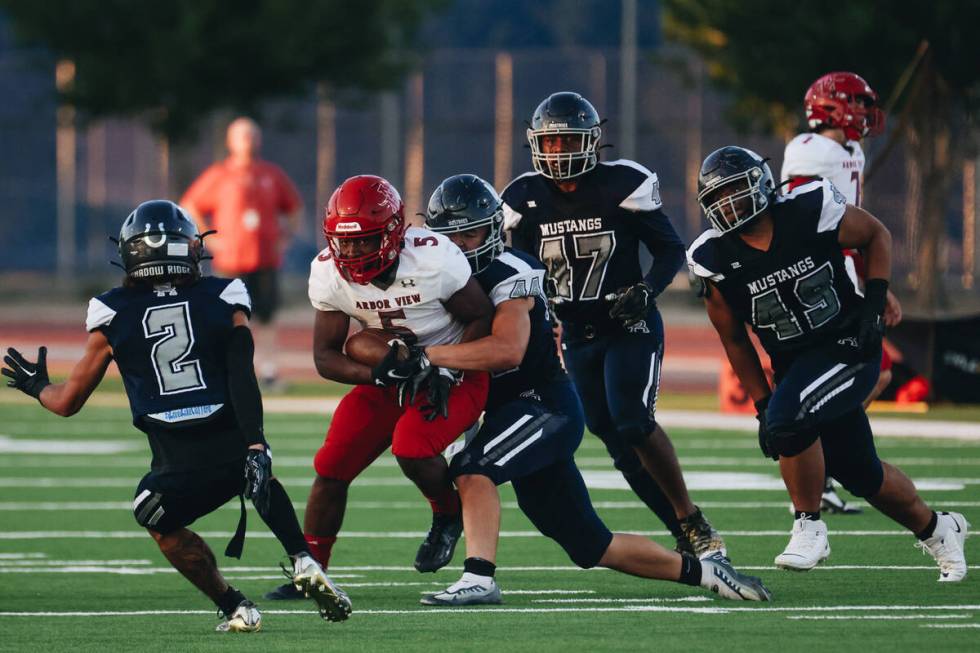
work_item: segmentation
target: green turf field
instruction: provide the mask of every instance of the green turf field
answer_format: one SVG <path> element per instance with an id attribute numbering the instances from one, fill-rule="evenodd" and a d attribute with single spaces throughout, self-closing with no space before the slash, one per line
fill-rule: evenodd
<path id="1" fill-rule="evenodd" d="M 451 568 L 423 577 L 410 566 L 429 519 L 427 505 L 387 456 L 381 459 L 353 485 L 344 532 L 335 549 L 331 575 L 350 592 L 356 614 L 342 625 L 322 622 L 307 602 L 276 604 L 260 600 L 263 592 L 279 583 L 280 548 L 253 513 L 243 560 L 218 560 L 230 581 L 259 603 L 264 615 L 264 631 L 251 636 L 212 633 L 217 621 L 211 603 L 172 570 L 129 512 L 134 487 L 149 463 L 145 439 L 130 426 L 126 408 L 91 406 L 67 421 L 28 403 L 12 403 L 13 391 L 0 399 L 0 651 L 104 650 L 328 650 L 332 651 L 547 650 L 780 650 L 834 651 L 895 649 L 976 650 L 980 641 L 980 572 L 974 564 L 964 583 L 940 585 L 933 560 L 913 548 L 913 538 L 877 513 L 828 517 L 833 554 L 826 564 L 806 575 L 774 570 L 771 559 L 784 547 L 791 521 L 775 465 L 757 453 L 754 434 L 718 431 L 671 430 L 695 500 L 725 536 L 735 565 L 762 576 L 775 595 L 770 604 L 732 603 L 692 588 L 632 578 L 606 570 L 581 571 L 573 568 L 557 546 L 534 533 L 505 487 L 498 579 L 505 594 L 503 606 L 453 611 L 420 607 L 419 595 L 455 581 L 464 555 L 460 549 Z M 935 507 L 963 512 L 980 528 L 980 442 L 881 439 L 882 456 L 904 467 Z M 611 528 L 646 533 L 671 546 L 661 524 L 627 492 L 597 439 L 587 435 L 578 456 L 598 509 Z M 301 511 L 312 473 L 310 461 L 328 420 L 316 415 L 267 414 L 267 433 L 275 451 L 274 467 Z M 239 514 L 235 503 L 194 524 L 220 556 Z M 970 541 L 966 554 L 977 556 Z"/>

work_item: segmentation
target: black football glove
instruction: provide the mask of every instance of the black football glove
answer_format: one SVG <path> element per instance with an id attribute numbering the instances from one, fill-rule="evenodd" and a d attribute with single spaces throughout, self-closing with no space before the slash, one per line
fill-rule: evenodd
<path id="1" fill-rule="evenodd" d="M 41 346 L 38 351 L 37 363 L 28 362 L 15 348 L 8 348 L 7 354 L 4 358 L 4 363 L 9 367 L 4 367 L 0 372 L 11 379 L 6 383 L 10 387 L 14 387 L 31 396 L 38 399 L 43 389 L 50 384 L 46 364 L 47 347 Z"/>
<path id="2" fill-rule="evenodd" d="M 764 456 L 777 460 L 779 459 L 779 455 L 774 451 L 767 425 L 766 411 L 771 397 L 767 397 L 762 400 L 755 402 L 755 406 L 757 413 L 756 417 L 759 422 L 758 433 L 759 446 Z"/>
<path id="3" fill-rule="evenodd" d="M 884 315 L 887 299 L 888 280 L 876 278 L 867 280 L 865 287 L 865 296 L 864 301 L 861 305 L 857 337 L 859 353 L 863 360 L 872 360 L 880 354 L 885 328 Z"/>
<path id="4" fill-rule="evenodd" d="M 609 317 L 620 321 L 627 327 L 645 319 L 650 309 L 655 303 L 655 298 L 652 288 L 645 282 L 640 282 L 626 288 L 622 288 L 614 294 L 607 295 L 606 299 L 614 302 L 609 311 Z"/>
<path id="5" fill-rule="evenodd" d="M 428 363 L 427 359 L 423 361 L 424 356 L 420 349 L 416 350 L 411 349 L 403 341 L 393 339 L 390 343 L 390 349 L 383 359 L 372 369 L 372 381 L 377 386 L 394 386 L 404 382 L 423 369 Z"/>
<path id="6" fill-rule="evenodd" d="M 271 459 L 266 450 L 248 449 L 245 464 L 245 486 L 243 494 L 246 499 L 250 499 L 260 515 L 265 516 L 269 508 L 271 495 L 269 489 L 269 484 L 272 478 Z"/>
<path id="7" fill-rule="evenodd" d="M 445 368 L 436 367 L 436 373 L 430 375 L 426 397 L 429 404 L 422 407 L 421 411 L 426 421 L 434 421 L 440 414 L 444 420 L 448 418 L 448 403 L 452 388 L 462 380 L 462 372 Z"/>
<path id="8" fill-rule="evenodd" d="M 422 348 L 413 350 L 412 355 L 415 360 L 415 367 L 406 380 L 398 383 L 397 398 L 399 406 L 408 406 L 414 404 L 422 389 L 427 386 L 430 377 L 434 375 L 437 369 L 431 365 Z"/>

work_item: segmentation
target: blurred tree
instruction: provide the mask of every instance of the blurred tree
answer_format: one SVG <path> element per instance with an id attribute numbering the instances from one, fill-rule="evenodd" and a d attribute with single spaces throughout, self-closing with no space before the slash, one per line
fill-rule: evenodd
<path id="1" fill-rule="evenodd" d="M 907 215 L 918 222 L 917 262 L 913 280 L 920 309 L 929 313 L 944 301 L 941 281 L 940 244 L 945 235 L 944 215 L 949 187 L 959 172 L 956 166 L 971 149 L 972 125 L 980 113 L 980 41 L 973 32 L 980 21 L 980 3 L 951 0 L 865 0 L 818 7 L 810 3 L 787 3 L 783 0 L 754 0 L 745 3 L 726 0 L 665 0 L 664 30 L 667 37 L 691 46 L 704 57 L 710 78 L 733 93 L 732 119 L 736 126 L 770 129 L 789 135 L 802 120 L 802 99 L 807 86 L 820 75 L 837 69 L 861 73 L 892 107 L 894 134 L 904 140 L 910 160 L 910 172 L 918 183 L 909 183 Z"/>
<path id="2" fill-rule="evenodd" d="M 74 81 L 61 91 L 60 99 L 92 119 L 118 115 L 139 116 L 170 141 L 190 139 L 199 121 L 217 108 L 252 112 L 262 99 L 308 93 L 316 82 L 325 82 L 330 88 L 378 89 L 395 85 L 411 64 L 410 50 L 423 17 L 447 4 L 446 0 L 359 0 L 355 3 L 342 0 L 175 0 L 154 3 L 141 0 L 78 0 L 52 3 L 29 0 L 0 0 L 0 9 L 7 13 L 18 37 L 26 43 L 43 46 L 59 57 L 75 63 Z"/>

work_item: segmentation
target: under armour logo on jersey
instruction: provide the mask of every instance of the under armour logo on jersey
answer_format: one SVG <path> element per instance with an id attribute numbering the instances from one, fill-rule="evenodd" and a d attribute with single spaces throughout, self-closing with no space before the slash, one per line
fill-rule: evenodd
<path id="1" fill-rule="evenodd" d="M 416 285 L 415 280 L 413 279 L 401 279 L 400 281 L 401 285 L 405 288 L 410 287 L 415 287 Z"/>
<path id="2" fill-rule="evenodd" d="M 631 333 L 642 333 L 649 334 L 650 331 L 644 319 L 633 324 L 625 327 Z"/>
<path id="3" fill-rule="evenodd" d="M 736 261 L 735 261 L 731 263 L 732 270 L 733 269 L 739 269 L 741 266 L 740 262 Z"/>
<path id="4" fill-rule="evenodd" d="M 527 203 L 526 203 L 529 208 L 536 208 L 537 206 L 535 201 L 533 200 L 527 200 Z"/>

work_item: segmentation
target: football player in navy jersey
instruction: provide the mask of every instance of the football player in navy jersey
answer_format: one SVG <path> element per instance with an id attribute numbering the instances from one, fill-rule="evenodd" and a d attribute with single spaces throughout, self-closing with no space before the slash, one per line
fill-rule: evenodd
<path id="1" fill-rule="evenodd" d="M 494 579 L 500 520 L 500 503 L 496 485 L 512 482 L 520 508 L 542 533 L 558 542 L 575 563 L 584 568 L 604 566 L 630 574 L 709 588 L 726 598 L 741 600 L 768 600 L 770 594 L 759 579 L 739 574 L 719 551 L 699 559 L 690 553 L 676 553 L 640 536 L 611 532 L 596 514 L 573 456 L 584 433 L 584 418 L 579 398 L 562 368 L 553 341 L 546 297 L 542 288 L 545 272 L 540 263 L 526 253 L 504 247 L 502 201 L 492 187 L 477 176 L 465 174 L 444 179 L 428 201 L 426 227 L 449 237 L 466 254 L 476 278 L 496 306 L 490 335 L 467 343 L 429 346 L 415 351 L 422 377 L 434 366 L 491 371 L 490 391 L 482 427 L 472 430 L 450 463 L 450 471 L 460 492 L 467 552 L 462 579 L 442 591 L 423 596 L 422 604 L 448 606 L 499 603 L 502 595 Z"/>
<path id="2" fill-rule="evenodd" d="M 878 459 L 870 426 L 862 404 L 878 377 L 891 256 L 891 235 L 869 212 L 849 204 L 829 180 L 816 180 L 799 186 L 784 196 L 777 196 L 771 170 L 759 154 L 732 145 L 715 151 L 704 160 L 698 179 L 698 199 L 713 228 L 703 233 L 688 249 L 688 266 L 702 280 L 708 315 L 718 332 L 732 366 L 758 408 L 759 440 L 763 453 L 779 460 L 780 470 L 796 512 L 788 547 L 774 559 L 778 567 L 800 571 L 811 569 L 830 555 L 826 524 L 819 517 L 825 472 L 841 482 L 844 487 L 917 535 L 919 545 L 938 561 L 941 582 L 961 581 L 968 572 L 963 547 L 968 525 L 962 514 L 931 511 L 904 472 Z M 867 276 L 863 297 L 846 271 L 842 248 L 861 249 L 866 260 Z M 749 324 L 774 364 L 775 388 L 770 387 L 744 325 Z"/>
<path id="3" fill-rule="evenodd" d="M 325 620 L 346 620 L 352 607 L 345 593 L 333 584 L 310 554 L 288 495 L 271 471 L 271 455 L 263 433 L 262 403 L 253 367 L 254 343 L 247 323 L 252 303 L 241 280 L 200 276 L 203 238 L 188 215 L 172 201 L 156 200 L 140 204 L 122 224 L 117 246 L 126 275 L 123 285 L 90 300 L 86 325 L 89 335 L 84 354 L 63 383 L 49 383 L 44 346 L 33 364 L 17 351 L 9 348 L 2 373 L 9 378 L 8 384 L 38 399 L 43 408 L 66 417 L 78 412 L 102 379 L 111 361 L 115 360 L 126 389 L 135 427 L 146 434 L 152 453 L 151 471 L 138 484 L 133 505 L 135 521 L 148 531 L 172 566 L 213 601 L 226 618 L 216 630 L 249 632 L 261 629 L 261 616 L 255 605 L 223 579 L 209 545 L 186 526 L 237 496 L 252 499 L 258 513 L 280 541 L 293 562 L 292 581 L 317 603 Z M 245 506 L 242 498 L 240 523 L 225 555 L 240 557 L 245 530 Z"/>
<path id="4" fill-rule="evenodd" d="M 630 160 L 599 162 L 600 119 L 594 107 L 578 93 L 560 92 L 547 97 L 536 109 L 527 133 L 534 171 L 515 178 L 503 192 L 506 229 L 511 231 L 511 245 L 538 258 L 546 267 L 546 288 L 561 326 L 564 361 L 583 401 L 587 427 L 603 441 L 614 463 L 637 495 L 656 513 L 677 539 L 678 550 L 703 554 L 726 550 L 722 539 L 691 501 L 672 443 L 654 418 L 664 349 L 663 323 L 655 301 L 683 264 L 684 246 L 662 209 L 657 174 Z M 653 256 L 653 265 L 645 276 L 642 271 L 639 246 L 643 244 Z"/>

